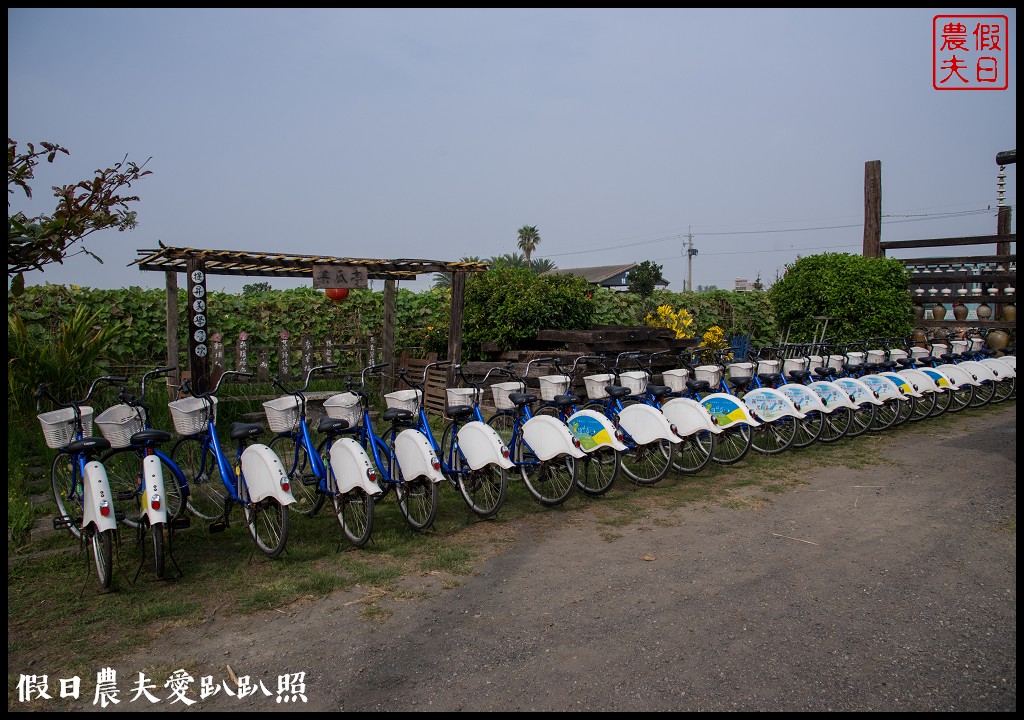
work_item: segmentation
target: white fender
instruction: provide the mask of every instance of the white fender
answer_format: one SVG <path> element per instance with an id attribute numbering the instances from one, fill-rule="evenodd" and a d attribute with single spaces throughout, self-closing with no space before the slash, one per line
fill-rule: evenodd
<path id="1" fill-rule="evenodd" d="M 561 455 L 568 455 L 577 459 L 585 457 L 586 453 L 576 444 L 580 441 L 575 439 L 566 424 L 550 416 L 544 415 L 535 415 L 523 425 L 523 439 L 539 460 L 546 461 Z"/>
<path id="2" fill-rule="evenodd" d="M 849 392 L 855 404 L 859 406 L 868 403 L 876 405 L 883 405 L 882 401 L 876 396 L 875 392 L 862 381 L 855 378 L 837 378 L 834 382 L 843 389 Z"/>
<path id="3" fill-rule="evenodd" d="M 149 455 L 144 458 L 143 467 L 144 488 L 141 499 L 143 511 L 147 515 L 150 526 L 167 522 L 167 501 L 161 460 L 155 455 Z"/>
<path id="4" fill-rule="evenodd" d="M 1013 368 L 1015 373 L 1016 363 L 1016 359 L 1015 355 L 1004 355 L 993 359 L 1001 361 Z"/>
<path id="5" fill-rule="evenodd" d="M 473 470 L 478 470 L 490 464 L 495 464 L 508 470 L 514 467 L 509 457 L 509 449 L 502 441 L 500 436 L 494 428 L 480 421 L 472 421 L 463 425 L 457 434 L 459 448 L 465 457 L 469 467 Z"/>
<path id="6" fill-rule="evenodd" d="M 801 412 L 805 414 L 812 411 L 825 412 L 829 412 L 824 401 L 821 397 L 806 386 L 795 383 L 787 383 L 779 387 L 778 391 L 786 395 Z"/>
<path id="7" fill-rule="evenodd" d="M 296 502 L 290 490 L 290 481 L 282 463 L 274 451 L 264 444 L 252 444 L 243 451 L 241 458 L 241 470 L 251 501 L 256 502 L 272 496 L 285 506 Z"/>
<path id="8" fill-rule="evenodd" d="M 578 411 L 568 418 L 566 424 L 571 433 L 580 441 L 581 448 L 586 452 L 592 452 L 604 446 L 609 446 L 620 452 L 624 452 L 628 450 L 627 446 L 616 437 L 616 431 L 614 426 L 606 416 L 593 410 L 583 409 Z"/>
<path id="9" fill-rule="evenodd" d="M 753 427 L 758 427 L 761 423 L 752 417 L 746 405 L 736 397 L 725 393 L 714 393 L 704 397 L 700 402 L 709 413 L 717 426 L 723 429 L 727 428 L 736 423 L 744 423 Z"/>
<path id="10" fill-rule="evenodd" d="M 797 409 L 793 401 L 785 394 L 776 389 L 770 388 L 756 388 L 746 393 L 742 399 L 745 405 L 756 414 L 757 418 L 764 422 L 771 422 L 789 416 L 803 419 L 807 415 L 801 410 Z"/>
<path id="11" fill-rule="evenodd" d="M 1015 366 L 1005 362 L 1005 357 L 1011 357 L 1006 355 L 1004 358 L 986 358 L 979 360 L 982 364 L 990 367 L 996 372 L 1000 380 L 1015 377 Z"/>
<path id="12" fill-rule="evenodd" d="M 854 410 L 858 409 L 859 405 L 852 400 L 848 391 L 844 388 L 831 381 L 815 381 L 807 386 L 821 398 L 826 407 L 826 411 L 830 413 L 841 407 L 845 407 Z"/>
<path id="13" fill-rule="evenodd" d="M 105 468 L 100 462 L 94 460 L 86 463 L 83 487 L 83 511 L 82 528 L 87 527 L 91 524 L 95 526 L 97 531 L 115 530 L 117 526 L 114 505 Z M 102 510 L 104 506 L 108 511 L 105 516 Z"/>
<path id="14" fill-rule="evenodd" d="M 879 400 L 884 403 L 889 400 L 901 400 L 905 399 L 905 395 L 901 392 L 898 385 L 890 379 L 882 375 L 870 374 L 859 379 L 871 389 Z"/>
<path id="15" fill-rule="evenodd" d="M 395 441 L 395 453 L 402 476 L 405 481 L 410 481 L 424 476 L 437 484 L 444 479 L 441 469 L 441 465 L 429 441 L 421 431 L 409 428 L 399 433 Z"/>
<path id="16" fill-rule="evenodd" d="M 629 435 L 637 445 L 645 445 L 660 440 L 667 440 L 676 444 L 681 443 L 682 439 L 662 411 L 646 404 L 640 403 L 627 406 L 619 413 L 618 422 L 623 431 Z"/>
<path id="17" fill-rule="evenodd" d="M 337 491 L 341 493 L 346 493 L 357 487 L 362 488 L 367 494 L 375 496 L 382 492 L 377 480 L 378 474 L 369 456 L 359 442 L 351 438 L 346 437 L 334 440 L 331 445 L 330 454 L 330 471 L 333 476 Z"/>
<path id="18" fill-rule="evenodd" d="M 897 385 L 900 391 L 904 396 L 915 397 L 922 397 L 923 393 L 913 384 L 911 380 L 900 375 L 896 372 L 884 372 L 879 375 L 887 378 Z"/>
<path id="19" fill-rule="evenodd" d="M 968 385 L 980 386 L 981 382 L 967 369 L 955 364 L 949 363 L 940 365 L 937 369 L 944 373 L 948 377 L 955 382 L 957 387 Z"/>
<path id="20" fill-rule="evenodd" d="M 935 383 L 938 389 L 943 392 L 955 390 L 957 386 L 956 382 L 949 376 L 939 369 L 930 367 L 925 367 L 920 369 L 926 374 L 930 376 Z"/>
<path id="21" fill-rule="evenodd" d="M 991 366 L 987 365 L 980 361 L 962 361 L 958 366 L 972 373 L 978 381 L 983 382 L 987 380 L 994 382 L 1000 380 Z"/>
<path id="22" fill-rule="evenodd" d="M 701 403 L 689 398 L 673 398 L 664 403 L 661 408 L 663 413 L 670 422 L 676 426 L 677 434 L 684 437 L 706 430 L 715 434 L 720 434 L 724 431 L 713 420 L 707 409 Z"/>
<path id="23" fill-rule="evenodd" d="M 932 378 L 920 369 L 914 368 L 907 368 L 897 371 L 897 374 L 903 377 L 913 384 L 916 389 L 921 393 L 938 392 L 938 388 Z"/>

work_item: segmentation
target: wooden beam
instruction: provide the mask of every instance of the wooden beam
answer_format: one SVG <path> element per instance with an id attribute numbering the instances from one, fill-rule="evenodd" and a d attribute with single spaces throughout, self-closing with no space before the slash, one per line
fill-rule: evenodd
<path id="1" fill-rule="evenodd" d="M 865 188 L 864 192 L 865 214 L 863 240 L 863 257 L 882 257 L 883 255 L 880 245 L 881 229 L 881 162 L 878 160 L 865 163 Z"/>
<path id="2" fill-rule="evenodd" d="M 933 247 L 944 247 L 966 245 L 974 245 L 997 244 L 1001 242 L 1016 242 L 1015 234 L 1008 233 L 1004 236 L 996 235 L 974 236 L 894 241 L 880 242 L 881 249 L 884 251 L 908 248 Z"/>
<path id="3" fill-rule="evenodd" d="M 394 353 L 394 326 L 397 292 L 395 279 L 386 279 L 383 294 L 382 350 L 383 357 L 381 361 L 389 364 L 388 370 L 384 372 L 381 379 L 382 387 L 382 392 L 387 393 L 394 391 L 394 378 L 397 371 L 396 360 Z M 369 362 L 373 364 L 372 357 Z"/>
<path id="4" fill-rule="evenodd" d="M 453 361 L 454 366 L 448 368 L 449 382 L 453 380 L 453 367 L 461 362 L 462 339 L 466 272 L 452 272 L 448 351 L 447 358 Z"/>
<path id="5" fill-rule="evenodd" d="M 177 391 L 170 385 L 180 385 L 182 369 L 180 367 L 178 333 L 178 292 L 177 273 L 169 270 L 165 275 L 166 342 L 167 352 L 166 356 L 167 366 L 178 368 L 169 375 L 167 391 L 169 402 L 177 399 Z"/>

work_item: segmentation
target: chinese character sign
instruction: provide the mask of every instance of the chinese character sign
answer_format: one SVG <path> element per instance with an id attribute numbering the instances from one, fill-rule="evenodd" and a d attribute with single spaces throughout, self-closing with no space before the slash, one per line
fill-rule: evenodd
<path id="1" fill-rule="evenodd" d="M 936 15 L 933 19 L 933 87 L 937 90 L 1004 90 L 1008 88 L 1009 59 L 1008 17 L 1004 15 Z"/>
<path id="2" fill-rule="evenodd" d="M 359 267 L 318 264 L 313 266 L 313 287 L 317 289 L 338 288 L 364 289 L 368 288 L 368 272 L 366 267 Z"/>

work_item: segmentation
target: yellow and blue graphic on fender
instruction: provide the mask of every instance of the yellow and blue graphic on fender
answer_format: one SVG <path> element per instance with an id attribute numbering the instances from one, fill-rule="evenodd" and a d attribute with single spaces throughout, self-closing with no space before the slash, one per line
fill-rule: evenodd
<path id="1" fill-rule="evenodd" d="M 726 427 L 736 422 L 745 422 L 747 418 L 747 414 L 743 407 L 737 401 L 724 397 L 703 399 L 701 403 L 716 421 L 716 425 L 722 428 Z"/>
<path id="2" fill-rule="evenodd" d="M 938 387 L 944 387 L 948 388 L 953 386 L 949 381 L 948 377 L 943 374 L 927 368 L 922 368 L 923 372 L 932 378 Z"/>
<path id="3" fill-rule="evenodd" d="M 584 415 L 580 415 L 570 419 L 567 423 L 569 430 L 579 441 L 583 450 L 588 451 L 598 446 L 611 444 L 612 438 L 605 425 L 595 418 Z"/>

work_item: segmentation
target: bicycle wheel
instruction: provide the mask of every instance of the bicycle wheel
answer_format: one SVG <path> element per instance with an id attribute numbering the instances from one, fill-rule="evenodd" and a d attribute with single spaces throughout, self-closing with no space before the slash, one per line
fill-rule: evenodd
<path id="1" fill-rule="evenodd" d="M 219 471 L 219 467 L 211 449 L 200 437 L 184 437 L 179 440 L 172 449 L 171 458 L 179 466 L 189 483 L 190 491 L 187 507 L 195 516 L 205 521 L 212 521 L 222 517 L 225 511 L 226 490 Z"/>
<path id="2" fill-rule="evenodd" d="M 912 396 L 906 396 L 899 401 L 899 409 L 895 425 L 897 426 L 902 425 L 908 422 L 913 412 L 916 398 Z"/>
<path id="3" fill-rule="evenodd" d="M 116 513 L 123 516 L 122 522 L 126 527 L 139 528 L 141 516 L 144 512 L 141 502 L 144 450 L 130 447 L 112 449 L 102 457 L 102 461 L 107 473 Z M 160 461 L 164 487 L 164 505 L 169 519 L 179 518 L 185 511 L 185 502 L 181 483 L 173 466 L 161 457 Z"/>
<path id="4" fill-rule="evenodd" d="M 953 391 L 947 388 L 946 390 L 936 393 L 936 403 L 930 415 L 932 417 L 937 417 L 945 413 L 951 405 Z"/>
<path id="5" fill-rule="evenodd" d="M 374 497 L 358 486 L 345 493 L 335 493 L 332 497 L 336 516 L 345 536 L 354 547 L 363 547 L 369 540 L 372 534 L 375 516 L 375 502 Z"/>
<path id="6" fill-rule="evenodd" d="M 621 453 L 621 471 L 636 484 L 642 486 L 652 486 L 664 478 L 672 466 L 675 453 L 675 445 L 667 440 L 656 440 L 641 446 L 627 439 L 628 450 Z"/>
<path id="7" fill-rule="evenodd" d="M 82 539 L 81 519 L 83 514 L 81 479 L 77 477 L 74 458 L 65 453 L 58 453 L 54 459 L 51 469 L 51 489 L 57 508 L 57 516 L 67 518 L 66 528 L 77 541 Z"/>
<path id="8" fill-rule="evenodd" d="M 474 514 L 483 519 L 493 517 L 503 505 L 507 494 L 508 474 L 506 469 L 492 464 L 486 465 L 478 470 L 472 471 L 458 445 L 458 425 L 452 420 L 444 429 L 441 441 L 441 455 L 444 465 L 452 469 L 451 477 L 453 477 L 463 499 Z"/>
<path id="9" fill-rule="evenodd" d="M 713 458 L 716 463 L 727 465 L 734 464 L 742 460 L 749 452 L 752 447 L 753 440 L 751 428 L 748 424 L 735 424 L 727 428 L 719 435 Z"/>
<path id="10" fill-rule="evenodd" d="M 837 442 L 846 436 L 852 423 L 853 411 L 848 407 L 837 407 L 829 413 L 824 413 L 822 433 L 819 437 L 819 442 L 829 444 Z"/>
<path id="11" fill-rule="evenodd" d="M 850 427 L 847 433 L 847 437 L 858 437 L 867 432 L 875 422 L 876 406 L 871 403 L 864 403 L 852 412 L 852 417 Z"/>
<path id="12" fill-rule="evenodd" d="M 91 544 L 98 581 L 103 589 L 108 589 L 112 583 L 113 563 L 112 553 L 113 537 L 114 530 L 97 531 L 93 527 L 90 531 L 91 537 Z"/>
<path id="13" fill-rule="evenodd" d="M 707 430 L 701 430 L 696 433 L 686 436 L 677 448 L 672 466 L 675 471 L 685 474 L 693 474 L 703 471 L 711 464 L 717 445 L 717 435 Z"/>
<path id="14" fill-rule="evenodd" d="M 546 506 L 557 506 L 567 501 L 574 491 L 578 483 L 582 466 L 582 459 L 578 461 L 570 455 L 560 455 L 545 461 L 534 460 L 530 465 L 523 468 L 523 478 L 529 492 L 537 501 Z M 520 436 L 517 443 L 517 453 L 523 458 L 533 455 Z"/>
<path id="15" fill-rule="evenodd" d="M 291 510 L 307 517 L 312 517 L 320 510 L 326 499 L 320 487 L 320 481 L 313 472 L 313 467 L 304 444 L 296 441 L 292 434 L 281 434 L 270 441 L 269 446 L 280 459 L 290 480 L 290 486 L 295 502 L 290 506 Z"/>
<path id="16" fill-rule="evenodd" d="M 825 420 L 824 415 L 821 411 L 811 410 L 806 413 L 804 418 L 798 420 L 798 428 L 791 447 L 795 449 L 800 449 L 808 447 L 819 439 L 824 429 L 824 424 Z"/>
<path id="17" fill-rule="evenodd" d="M 913 407 L 909 419 L 910 422 L 918 422 L 930 416 L 934 408 L 936 401 L 935 392 L 924 392 L 918 397 L 914 397 Z"/>
<path id="18" fill-rule="evenodd" d="M 592 496 L 600 496 L 606 494 L 613 486 L 621 468 L 621 454 L 610 446 L 603 446 L 588 453 L 586 457 L 578 461 L 581 465 L 578 486 L 585 494 Z"/>
<path id="19" fill-rule="evenodd" d="M 163 579 L 166 570 L 164 541 L 165 523 L 158 523 L 150 527 L 153 546 L 153 550 L 154 572 L 157 578 Z"/>
<path id="20" fill-rule="evenodd" d="M 1015 376 L 1001 379 L 995 384 L 993 396 L 990 402 L 997 403 L 1002 403 L 1014 396 L 1015 392 Z"/>
<path id="21" fill-rule="evenodd" d="M 951 401 L 947 412 L 957 413 L 963 410 L 970 406 L 974 396 L 974 386 L 967 383 L 961 383 L 951 394 Z"/>
<path id="22" fill-rule="evenodd" d="M 242 477 L 239 483 L 239 494 L 247 526 L 256 546 L 268 557 L 273 558 L 279 556 L 285 548 L 289 529 L 289 509 L 272 496 L 255 502 L 250 502 L 248 486 Z"/>
<path id="23" fill-rule="evenodd" d="M 975 408 L 982 407 L 991 402 L 995 394 L 996 386 L 991 380 L 985 380 L 980 385 L 974 386 L 974 396 L 971 401 L 970 407 Z"/>
<path id="24" fill-rule="evenodd" d="M 792 446 L 799 429 L 799 420 L 794 416 L 783 416 L 774 421 L 762 423 L 759 427 L 753 429 L 751 441 L 753 449 L 761 454 L 772 455 L 780 453 Z"/>
<path id="25" fill-rule="evenodd" d="M 885 401 L 883 405 L 876 406 L 876 412 L 874 422 L 868 431 L 875 432 L 881 432 L 894 426 L 899 416 L 901 400 L 894 398 Z"/>
<path id="26" fill-rule="evenodd" d="M 396 488 L 400 512 L 409 526 L 418 531 L 426 530 L 431 527 L 436 517 L 439 503 L 439 485 L 428 478 L 422 476 L 413 480 L 400 482 Z"/>

